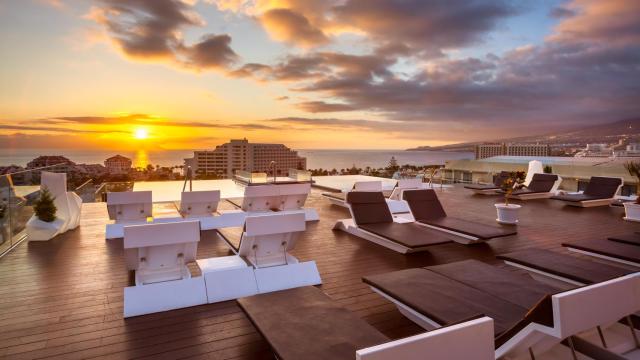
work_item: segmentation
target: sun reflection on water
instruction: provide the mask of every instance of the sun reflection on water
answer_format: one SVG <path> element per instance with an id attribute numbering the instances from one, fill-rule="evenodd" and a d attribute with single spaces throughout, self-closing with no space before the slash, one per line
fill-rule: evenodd
<path id="1" fill-rule="evenodd" d="M 138 149 L 136 153 L 134 162 L 134 166 L 137 168 L 146 168 L 149 163 L 149 159 L 148 154 L 145 150 L 141 149 Z"/>

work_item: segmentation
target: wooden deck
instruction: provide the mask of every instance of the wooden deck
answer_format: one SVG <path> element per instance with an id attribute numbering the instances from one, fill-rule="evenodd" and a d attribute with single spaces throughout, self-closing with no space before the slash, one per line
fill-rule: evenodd
<path id="1" fill-rule="evenodd" d="M 105 203 L 84 205 L 81 227 L 45 243 L 24 243 L 0 260 L 0 357 L 14 359 L 56 358 L 61 359 L 107 358 L 112 359 L 148 358 L 159 359 L 249 359 L 272 358 L 269 348 L 234 301 L 200 306 L 123 320 L 123 287 L 129 285 L 130 277 L 124 266 L 122 240 L 105 241 L 104 232 L 107 216 Z M 345 233 L 332 231 L 335 220 L 349 216 L 347 210 L 329 205 L 315 190 L 307 203 L 318 210 L 321 220 L 315 223 L 308 223 L 306 232 L 293 253 L 302 260 L 316 260 L 323 280 L 322 290 L 337 302 L 356 313 L 388 336 L 397 338 L 418 333 L 422 330 L 402 316 L 393 305 L 374 293 L 360 281 L 362 276 L 413 267 L 419 267 L 471 258 L 493 262 L 496 254 L 530 247 L 559 248 L 561 241 L 596 238 L 640 230 L 640 225 L 623 221 L 623 209 L 606 207 L 584 209 L 565 207 L 558 201 L 534 200 L 526 202 L 521 210 L 519 235 L 493 240 L 488 243 L 470 246 L 455 244 L 440 245 L 425 253 L 403 255 Z M 500 201 L 498 197 L 474 196 L 460 188 L 438 192 L 449 214 L 494 224 L 496 214 L 492 203 Z M 199 244 L 198 258 L 204 258 L 228 254 L 225 245 L 208 231 Z"/>

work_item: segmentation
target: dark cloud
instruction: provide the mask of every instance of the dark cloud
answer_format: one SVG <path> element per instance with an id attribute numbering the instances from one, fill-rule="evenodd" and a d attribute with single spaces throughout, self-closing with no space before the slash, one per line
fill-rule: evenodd
<path id="1" fill-rule="evenodd" d="M 344 25 L 353 27 L 363 32 L 373 39 L 392 44 L 403 43 L 410 44 L 419 51 L 457 48 L 475 43 L 483 38 L 487 32 L 493 29 L 499 21 L 515 13 L 515 7 L 504 1 L 482 0 L 427 1 L 421 0 L 349 0 L 333 9 L 337 22 Z"/>
<path id="2" fill-rule="evenodd" d="M 380 47 L 370 55 L 353 55 L 331 52 L 318 52 L 288 57 L 280 63 L 267 67 L 263 65 L 255 75 L 263 79 L 296 81 L 290 90 L 316 95 L 321 99 L 295 104 L 299 108 L 312 113 L 350 110 L 376 112 L 388 118 L 416 123 L 431 123 L 431 129 L 452 128 L 453 123 L 478 131 L 484 128 L 517 131 L 537 128 L 539 132 L 563 124 L 607 121 L 636 116 L 640 109 L 640 79 L 640 3 L 620 1 L 609 1 L 606 7 L 600 7 L 597 2 L 581 2 L 572 5 L 572 9 L 582 6 L 574 16 L 564 19 L 553 34 L 542 44 L 521 47 L 499 56 L 490 54 L 483 58 L 452 59 L 447 57 L 432 59 L 415 73 L 401 76 L 391 70 L 397 59 L 396 53 L 406 53 L 406 46 Z M 355 12 L 375 11 L 380 13 L 397 3 L 373 0 L 362 4 L 366 9 L 351 9 Z M 458 45 L 475 39 L 450 34 L 449 43 Z M 488 11 L 492 5 L 481 2 L 471 2 L 468 9 L 485 6 L 489 14 L 500 14 L 501 10 Z M 406 13 L 413 9 L 420 13 L 419 6 L 408 0 Z M 417 34 L 426 30 L 417 25 L 400 31 L 413 31 Z M 395 20 L 394 24 L 412 25 L 410 21 Z M 446 17 L 453 8 L 438 15 Z M 470 18 L 466 11 L 455 8 Z M 358 3 L 350 0 L 345 6 Z M 412 34 L 405 34 L 405 38 L 412 39 Z M 483 28 L 479 23 L 470 27 Z"/>
<path id="3" fill-rule="evenodd" d="M 190 45 L 185 43 L 180 34 L 181 30 L 187 27 L 200 26 L 204 23 L 200 16 L 191 10 L 191 6 L 180 0 L 98 0 L 99 5 L 93 8 L 88 17 L 105 27 L 112 40 L 119 46 L 126 55 L 145 60 L 161 58 L 182 66 L 193 68 L 198 70 L 205 69 L 226 68 L 238 58 L 237 54 L 230 48 L 231 38 L 227 35 L 204 35 L 200 41 Z"/>
<path id="4" fill-rule="evenodd" d="M 16 125 L 0 124 L 0 130 L 6 130 L 29 131 L 40 131 L 49 132 L 72 133 L 76 133 L 80 134 L 84 133 L 89 134 L 96 134 L 115 133 L 124 132 L 117 130 L 113 131 L 91 130 L 85 130 L 69 128 L 56 127 L 44 126 Z"/>
<path id="5" fill-rule="evenodd" d="M 332 112 L 351 111 L 356 109 L 348 104 L 334 103 L 330 103 L 322 101 L 309 101 L 295 104 L 295 106 L 304 111 L 313 113 L 328 112 Z"/>
<path id="6" fill-rule="evenodd" d="M 207 128 L 230 129 L 261 130 L 269 130 L 273 128 L 263 124 L 249 123 L 231 124 L 227 123 L 223 123 L 217 120 L 212 120 L 207 122 L 201 121 L 181 121 L 161 119 L 155 118 L 146 114 L 133 114 L 127 115 L 110 117 L 96 116 L 62 116 L 33 120 L 32 123 L 63 124 L 107 125 L 142 125 L 157 126 L 180 127 Z M 40 128 L 36 124 L 34 128 Z"/>

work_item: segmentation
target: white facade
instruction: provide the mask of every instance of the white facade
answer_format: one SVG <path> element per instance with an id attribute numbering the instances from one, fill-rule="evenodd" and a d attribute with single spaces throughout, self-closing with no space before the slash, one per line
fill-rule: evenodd
<path id="1" fill-rule="evenodd" d="M 272 175 L 275 166 L 275 171 L 278 176 L 287 174 L 288 169 L 306 169 L 306 158 L 301 157 L 294 151 L 282 144 L 251 143 L 246 139 L 234 140 L 218 146 L 213 150 L 194 151 L 194 158 L 185 160 L 185 166 L 191 166 L 194 174 L 214 175 L 225 178 L 232 178 L 236 170 L 255 172 L 264 172 Z"/>
<path id="2" fill-rule="evenodd" d="M 475 149 L 475 159 L 483 159 L 498 156 L 550 156 L 551 150 L 549 144 L 512 144 L 514 143 L 507 144 L 504 143 L 500 144 L 487 144 L 477 145 Z"/>

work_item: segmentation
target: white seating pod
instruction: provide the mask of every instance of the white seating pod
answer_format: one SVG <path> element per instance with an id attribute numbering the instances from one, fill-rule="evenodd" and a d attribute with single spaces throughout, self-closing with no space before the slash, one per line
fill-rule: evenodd
<path id="1" fill-rule="evenodd" d="M 143 224 L 147 223 L 148 218 L 152 216 L 152 191 L 131 191 L 129 192 L 111 192 L 107 193 L 107 208 L 110 219 L 115 221 L 115 223 L 106 225 L 106 239 L 122 238 L 124 235 L 124 227 L 128 225 Z"/>
<path id="2" fill-rule="evenodd" d="M 76 193 L 67 191 L 67 180 L 66 173 L 55 173 L 42 171 L 41 176 L 41 189 L 47 189 L 54 199 L 54 204 L 56 208 L 56 220 L 51 223 L 45 223 L 41 221 L 34 215 L 27 224 L 27 233 L 30 241 L 41 241 L 48 240 L 57 235 L 76 228 L 79 226 L 81 213 L 82 200 Z"/>
<path id="3" fill-rule="evenodd" d="M 187 218 L 197 218 L 214 216 L 217 210 L 220 199 L 220 190 L 212 190 L 210 191 L 197 191 L 181 192 L 181 200 L 179 206 L 179 211 L 182 217 Z"/>
<path id="4" fill-rule="evenodd" d="M 438 329 L 359 350 L 356 353 L 356 360 L 421 360 L 425 359 L 440 360 L 494 360 L 494 331 L 493 320 L 487 316 Z"/>
<path id="5" fill-rule="evenodd" d="M 244 229 L 237 249 L 230 244 L 233 250 L 238 255 L 206 259 L 197 261 L 205 279 L 209 303 L 229 300 L 251 295 L 304 286 L 321 284 L 321 279 L 315 261 L 300 262 L 288 252 L 295 247 L 298 237 L 306 229 L 304 213 L 298 213 L 270 213 L 246 217 Z"/>
<path id="6" fill-rule="evenodd" d="M 203 276 L 192 278 L 186 263 L 195 261 L 198 243 L 200 239 L 200 227 L 198 221 L 184 221 L 175 223 L 131 225 L 124 227 L 124 250 L 127 269 L 135 271 L 135 286 L 124 287 L 124 316 L 128 317 L 193 306 L 207 303 L 205 282 Z"/>
<path id="7" fill-rule="evenodd" d="M 311 208 L 303 208 L 311 188 L 311 183 L 294 183 L 292 184 L 280 184 L 250 185 L 245 187 L 244 197 L 239 205 L 240 210 L 223 211 L 222 214 L 228 214 L 241 211 L 247 216 L 263 213 L 278 212 L 296 213 L 301 212 L 305 214 L 306 221 L 318 221 L 319 217 L 315 209 Z"/>

